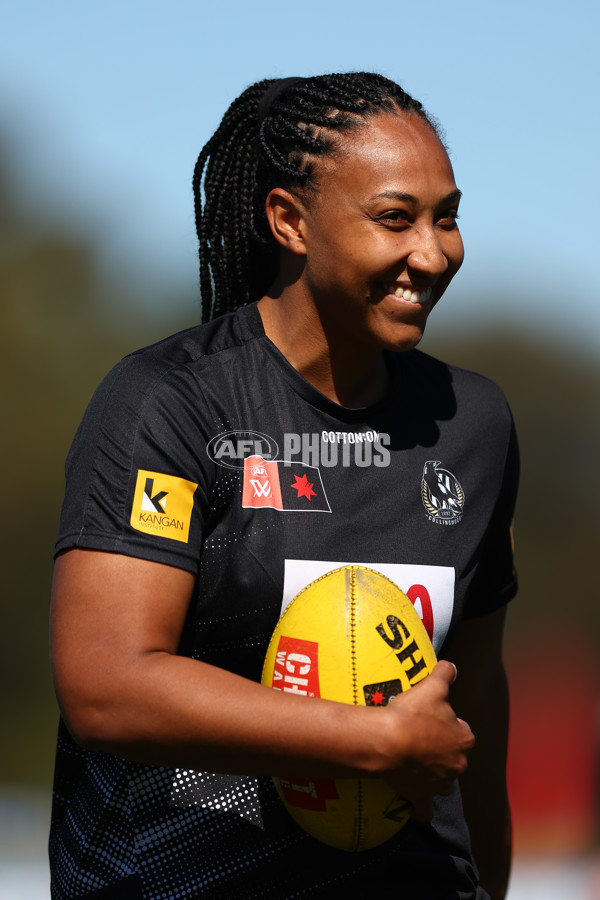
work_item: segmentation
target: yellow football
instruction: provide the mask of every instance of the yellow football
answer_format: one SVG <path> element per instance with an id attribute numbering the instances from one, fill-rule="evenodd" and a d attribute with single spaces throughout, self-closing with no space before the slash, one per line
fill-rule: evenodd
<path id="1" fill-rule="evenodd" d="M 397 585 L 377 571 L 358 565 L 348 565 L 330 572 L 311 583 L 296 596 L 281 616 L 271 639 L 263 668 L 262 683 L 285 692 L 328 699 L 354 705 L 385 706 L 393 697 L 417 684 L 430 673 L 436 663 L 436 656 L 424 626 L 410 601 Z M 393 837 L 408 822 L 412 806 L 383 779 L 323 779 L 274 777 L 274 781 L 283 803 L 298 825 L 320 841 L 343 850 L 358 851 L 373 848 Z"/>

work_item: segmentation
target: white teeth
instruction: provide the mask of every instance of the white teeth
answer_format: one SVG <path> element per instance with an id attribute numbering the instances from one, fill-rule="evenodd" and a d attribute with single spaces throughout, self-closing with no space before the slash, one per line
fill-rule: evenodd
<path id="1" fill-rule="evenodd" d="M 393 284 L 388 286 L 389 293 L 391 293 L 399 299 L 415 304 L 424 304 L 430 301 L 431 293 L 431 287 L 422 292 L 418 291 L 412 291 L 409 289 L 404 289 L 401 287 L 394 288 Z"/>

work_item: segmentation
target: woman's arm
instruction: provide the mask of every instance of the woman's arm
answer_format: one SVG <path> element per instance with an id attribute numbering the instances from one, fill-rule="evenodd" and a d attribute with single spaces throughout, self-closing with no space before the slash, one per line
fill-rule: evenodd
<path id="1" fill-rule="evenodd" d="M 242 774 L 294 774 L 321 777 L 365 776 L 387 777 L 426 815 L 433 793 L 447 792 L 466 765 L 466 754 L 474 740 L 468 727 L 457 719 L 446 699 L 455 672 L 448 663 L 441 663 L 424 682 L 383 709 L 358 707 L 275 691 L 221 669 L 176 654 L 194 584 L 194 575 L 179 569 L 126 556 L 88 550 L 70 550 L 57 560 L 53 589 L 52 648 L 55 684 L 63 717 L 74 738 L 86 748 L 117 754 L 140 762 Z"/>
<path id="2" fill-rule="evenodd" d="M 465 717 L 473 729 L 476 741 L 467 769 L 460 779 L 465 815 L 470 829 L 473 853 L 480 872 L 481 883 L 493 900 L 502 900 L 506 893 L 511 866 L 512 835 L 510 811 L 506 786 L 506 771 L 509 707 L 508 689 L 502 658 L 502 643 L 505 615 L 505 607 L 492 614 L 464 621 L 446 657 L 457 665 L 459 676 L 451 691 L 451 701 L 458 715 Z"/>

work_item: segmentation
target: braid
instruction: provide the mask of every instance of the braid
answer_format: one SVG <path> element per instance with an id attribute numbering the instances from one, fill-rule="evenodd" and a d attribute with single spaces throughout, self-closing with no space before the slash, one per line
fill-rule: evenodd
<path id="1" fill-rule="evenodd" d="M 314 189 L 314 166 L 319 158 L 335 151 L 337 133 L 352 130 L 380 111 L 413 113 L 425 119 L 439 137 L 439 128 L 419 102 L 410 97 L 400 86 L 379 75 L 367 73 L 349 73 L 318 76 L 304 79 L 266 80 L 252 85 L 231 104 L 215 133 L 202 150 L 195 167 L 193 179 L 194 204 L 199 247 L 202 318 L 206 321 L 263 296 L 276 277 L 279 257 L 277 244 L 270 231 L 265 211 L 266 196 L 274 187 Z"/>

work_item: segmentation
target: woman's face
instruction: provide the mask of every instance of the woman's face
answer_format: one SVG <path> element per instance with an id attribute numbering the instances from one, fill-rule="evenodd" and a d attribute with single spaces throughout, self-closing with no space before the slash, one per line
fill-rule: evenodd
<path id="1" fill-rule="evenodd" d="M 446 150 L 427 123 L 416 115 L 381 113 L 357 131 L 340 136 L 340 152 L 319 162 L 316 171 L 317 190 L 310 195 L 301 220 L 306 257 L 303 280 L 327 334 L 380 348 L 406 350 L 416 345 L 422 336 L 428 314 L 458 270 L 463 260 L 463 245 L 456 221 L 460 195 Z"/>

